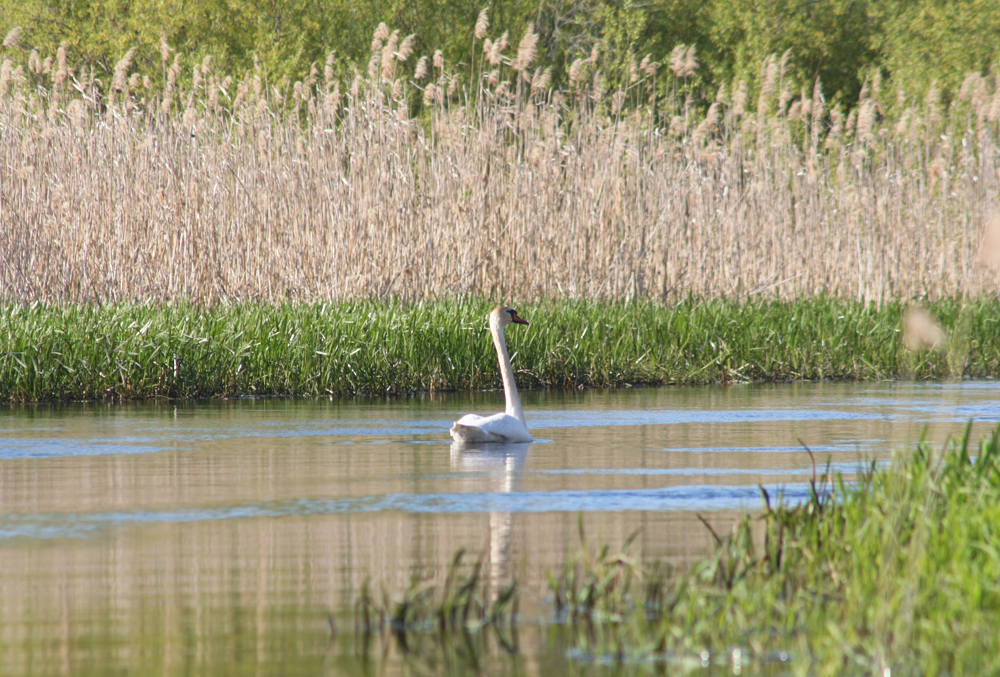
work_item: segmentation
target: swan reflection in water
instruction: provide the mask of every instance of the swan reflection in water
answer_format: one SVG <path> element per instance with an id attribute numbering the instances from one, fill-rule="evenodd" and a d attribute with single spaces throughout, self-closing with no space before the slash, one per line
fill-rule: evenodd
<path id="1" fill-rule="evenodd" d="M 491 492 L 498 494 L 508 494 L 517 491 L 524 462 L 532 443 L 482 444 L 476 445 L 454 442 L 451 446 L 451 466 L 453 471 L 472 473 L 487 479 Z M 503 584 L 511 579 L 510 567 L 512 528 L 512 515 L 510 511 L 490 510 L 490 554 L 489 565 L 491 594 L 495 599 Z"/>

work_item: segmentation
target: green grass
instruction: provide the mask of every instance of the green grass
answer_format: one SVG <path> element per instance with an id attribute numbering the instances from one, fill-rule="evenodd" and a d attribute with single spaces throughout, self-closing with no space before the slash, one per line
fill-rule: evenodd
<path id="1" fill-rule="evenodd" d="M 762 512 L 738 521 L 730 536 L 718 537 L 716 553 L 686 570 L 673 571 L 659 563 L 643 564 L 624 547 L 621 551 L 588 548 L 581 529 L 582 552 L 549 578 L 554 632 L 578 656 L 598 660 L 697 666 L 703 662 L 735 670 L 736 658 L 752 674 L 873 675 L 950 675 L 995 674 L 1000 670 L 1000 465 L 1000 426 L 975 446 L 968 439 L 969 429 L 937 451 L 925 443 L 895 458 L 891 465 L 862 467 L 850 483 L 820 471 L 810 483 L 810 499 L 790 507 L 763 493 Z M 391 625 L 397 633 L 424 632 L 441 613 L 443 593 L 420 591 L 427 603 L 408 605 L 406 622 Z M 474 625 L 440 626 L 440 635 L 491 629 L 477 619 Z"/>
<path id="2" fill-rule="evenodd" d="M 491 305 L 483 300 L 445 300 L 408 305 L 371 301 L 276 306 L 251 304 L 211 308 L 188 306 L 0 306 L 0 401 L 20 402 L 169 397 L 176 398 L 262 395 L 395 394 L 438 389 L 499 388 L 499 373 L 484 319 Z M 878 306 L 820 298 L 790 302 L 693 301 L 670 307 L 649 303 L 623 304 L 567 301 L 518 306 L 532 326 L 509 330 L 508 339 L 521 388 L 812 379 L 930 378 L 948 376 L 997 377 L 1000 373 L 1000 301 L 943 301 L 928 306 L 947 332 L 959 327 L 948 352 L 911 355 L 902 348 L 899 336 L 903 304 Z"/>

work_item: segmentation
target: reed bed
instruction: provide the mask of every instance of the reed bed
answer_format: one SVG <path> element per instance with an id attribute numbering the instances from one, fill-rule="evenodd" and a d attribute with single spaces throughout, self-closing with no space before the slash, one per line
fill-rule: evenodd
<path id="1" fill-rule="evenodd" d="M 0 305 L 0 334 L 8 342 L 0 351 L 0 401 L 14 402 L 290 395 L 392 395 L 423 391 L 500 387 L 496 356 L 484 321 L 491 304 L 483 300 L 461 299 L 409 304 L 387 301 L 359 301 L 324 304 L 242 304 L 214 307 L 121 304 L 116 306 L 72 305 Z M 508 337 L 521 388 L 717 383 L 760 380 L 914 378 L 1000 375 L 1000 304 L 995 299 L 964 303 L 945 299 L 922 310 L 942 336 L 951 335 L 948 344 L 904 347 L 905 305 L 897 303 L 875 305 L 824 298 L 795 301 L 690 301 L 669 307 L 644 301 L 627 304 L 592 301 L 543 302 L 518 308 L 532 325 Z"/>
<path id="2" fill-rule="evenodd" d="M 994 630 L 1000 618 L 1000 555 L 996 546 L 1000 520 L 1000 426 L 977 443 L 969 439 L 970 429 L 938 450 L 925 443 L 895 457 L 891 465 L 863 465 L 850 483 L 819 468 L 810 482 L 810 498 L 799 505 L 786 505 L 762 489 L 762 511 L 738 520 L 730 534 L 716 536 L 716 553 L 686 570 L 674 570 L 631 553 L 629 541 L 619 550 L 589 546 L 581 529 L 581 552 L 548 578 L 555 634 L 560 636 L 578 659 L 608 663 L 660 663 L 688 669 L 701 667 L 766 674 L 863 675 L 882 674 L 994 674 L 1000 667 L 1000 641 Z M 410 608 L 411 618 L 434 618 L 438 612 L 432 604 Z"/>
<path id="3" fill-rule="evenodd" d="M 873 80 L 850 106 L 827 104 L 820 84 L 793 77 L 784 58 L 764 62 L 759 83 L 736 82 L 716 92 L 699 91 L 687 80 L 698 60 L 662 66 L 646 58 L 615 81 L 606 76 L 618 67 L 598 51 L 573 63 L 559 89 L 552 86 L 552 71 L 536 67 L 530 30 L 515 49 L 506 38 L 484 39 L 487 52 L 467 67 L 412 53 L 413 42 L 380 25 L 367 71 L 339 80 L 330 61 L 301 82 L 272 81 L 262 69 L 230 74 L 215 71 L 210 59 L 193 63 L 163 45 L 162 73 L 139 73 L 127 53 L 107 77 L 67 63 L 66 53 L 32 56 L 26 70 L 0 52 L 0 297 L 9 302 L 82 303 L 206 303 L 316 301 L 390 297 L 410 301 L 449 295 L 481 295 L 506 300 L 577 299 L 795 298 L 818 295 L 865 301 L 995 295 L 1000 279 L 996 264 L 980 250 L 1000 194 L 1000 91 L 994 78 L 971 74 L 955 100 L 943 103 L 936 87 L 920 102 Z"/>

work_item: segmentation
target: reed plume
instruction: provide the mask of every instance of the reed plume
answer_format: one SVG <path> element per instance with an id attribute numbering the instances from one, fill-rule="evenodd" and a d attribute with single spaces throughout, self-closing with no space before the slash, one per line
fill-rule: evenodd
<path id="1" fill-rule="evenodd" d="M 523 72 L 530 68 L 536 57 L 536 49 L 538 37 L 534 30 L 533 26 L 529 25 L 518 47 L 517 56 L 513 64 L 514 69 L 520 72 Z"/>
<path id="2" fill-rule="evenodd" d="M 483 8 L 480 12 L 474 27 L 474 36 L 476 39 L 481 40 L 486 37 L 489 26 L 489 16 L 488 18 L 489 8 Z"/>
<path id="3" fill-rule="evenodd" d="M 22 31 L 21 27 L 14 27 L 8 31 L 3 41 L 2 46 L 3 49 L 15 49 L 19 44 Z"/>
<path id="4" fill-rule="evenodd" d="M 690 45 L 685 52 L 683 68 L 683 77 L 689 77 L 695 74 L 699 67 L 699 63 L 697 58 L 695 45 Z"/>
<path id="5" fill-rule="evenodd" d="M 427 56 L 423 56 L 418 59 L 414 72 L 414 80 L 419 82 L 427 76 L 428 69 L 427 64 Z"/>

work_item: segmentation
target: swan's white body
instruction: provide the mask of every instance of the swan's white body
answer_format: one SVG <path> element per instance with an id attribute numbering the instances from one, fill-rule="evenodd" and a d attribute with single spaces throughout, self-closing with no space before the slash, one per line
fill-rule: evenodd
<path id="1" fill-rule="evenodd" d="M 498 356 L 506 398 L 506 411 L 485 417 L 474 414 L 467 414 L 457 421 L 450 430 L 451 435 L 457 443 L 524 443 L 534 441 L 527 428 L 505 340 L 504 329 L 510 323 L 529 324 L 510 308 L 498 307 L 489 314 L 490 329 Z"/>
<path id="2" fill-rule="evenodd" d="M 485 417 L 475 414 L 467 414 L 457 421 L 450 430 L 451 435 L 457 442 L 470 443 L 522 443 L 534 441 L 522 420 L 503 412 Z"/>

